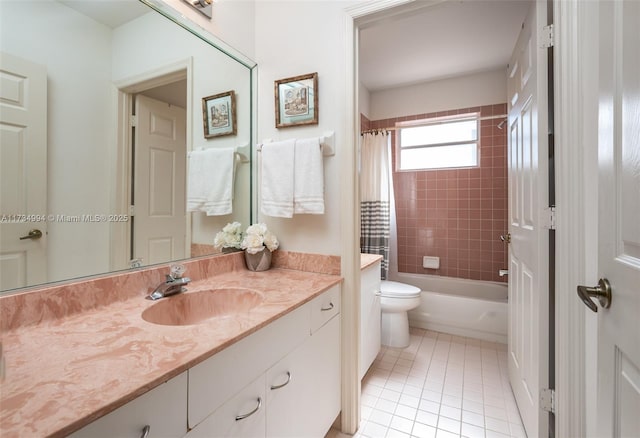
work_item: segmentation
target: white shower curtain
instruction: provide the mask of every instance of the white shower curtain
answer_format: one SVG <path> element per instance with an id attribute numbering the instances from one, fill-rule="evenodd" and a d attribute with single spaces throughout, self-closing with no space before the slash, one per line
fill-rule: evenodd
<path id="1" fill-rule="evenodd" d="M 390 135 L 388 131 L 378 131 L 371 133 L 362 134 L 361 150 L 360 194 L 361 208 L 361 234 L 360 239 L 361 253 L 378 254 L 383 256 L 381 267 L 381 279 L 387 279 L 389 267 L 389 245 L 391 209 L 393 208 L 393 199 L 390 150 Z"/>

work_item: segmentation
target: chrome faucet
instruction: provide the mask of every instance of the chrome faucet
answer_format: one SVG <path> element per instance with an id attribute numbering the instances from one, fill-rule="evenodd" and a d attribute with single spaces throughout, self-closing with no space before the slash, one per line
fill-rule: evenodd
<path id="1" fill-rule="evenodd" d="M 183 286 L 187 284 L 191 281 L 190 278 L 181 276 L 184 271 L 184 267 L 179 265 L 171 266 L 171 274 L 166 275 L 166 280 L 155 288 L 156 289 L 149 295 L 145 298 L 151 300 L 156 300 L 173 295 L 174 295 L 187 290 Z"/>

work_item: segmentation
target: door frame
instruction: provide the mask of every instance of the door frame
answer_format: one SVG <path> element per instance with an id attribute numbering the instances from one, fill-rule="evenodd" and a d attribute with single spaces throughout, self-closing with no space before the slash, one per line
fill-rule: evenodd
<path id="1" fill-rule="evenodd" d="M 554 19 L 555 27 L 555 79 L 556 101 L 555 111 L 556 141 L 556 300 L 556 436 L 595 436 L 597 386 L 597 320 L 587 313 L 587 309 L 577 297 L 576 288 L 577 284 L 597 284 L 597 237 L 598 233 L 597 214 L 598 173 L 597 162 L 597 106 L 589 105 L 597 100 L 598 60 L 597 28 L 598 2 L 584 2 L 577 0 L 555 1 Z"/>
<path id="2" fill-rule="evenodd" d="M 341 406 L 340 427 L 343 433 L 354 434 L 359 426 L 361 416 L 360 409 L 361 382 L 359 378 L 360 358 L 360 251 L 359 242 L 360 224 L 359 209 L 352 206 L 359 205 L 358 153 L 360 116 L 358 112 L 359 92 L 358 49 L 360 28 L 383 17 L 388 17 L 398 13 L 432 6 L 447 0 L 372 0 L 367 2 L 349 7 L 343 10 L 343 19 L 345 34 L 343 57 L 345 68 L 344 72 L 346 99 L 346 113 L 350 115 L 344 125 L 344 136 L 347 145 L 351 145 L 350 153 L 345 153 L 340 163 L 340 174 L 342 178 L 340 225 L 343 238 L 341 248 L 341 272 L 343 279 L 341 305 L 341 346 L 342 368 Z M 395 10 L 390 10 L 397 7 L 402 7 Z"/>
<path id="3" fill-rule="evenodd" d="M 596 235 L 597 223 L 584 219 L 593 205 L 593 191 L 585 182 L 592 181 L 594 166 L 593 123 L 591 109 L 583 107 L 584 93 L 593 82 L 592 71 L 585 73 L 581 67 L 597 66 L 593 46 L 588 46 L 591 15 L 588 5 L 578 0 L 554 1 L 553 8 L 555 34 L 554 49 L 555 174 L 556 190 L 555 369 L 556 377 L 555 436 L 585 436 L 587 414 L 596 414 L 585 402 L 586 382 L 585 306 L 574 297 L 576 284 L 590 284 L 594 280 L 585 273 L 594 263 L 591 243 L 586 241 L 586 237 Z M 344 235 L 357 236 L 359 232 L 357 212 L 352 207 L 358 199 L 357 164 L 357 129 L 359 125 L 358 102 L 358 29 L 390 13 L 389 9 L 401 6 L 406 10 L 432 6 L 443 0 L 419 2 L 415 0 L 374 0 L 345 9 L 345 70 L 348 120 L 345 126 L 345 137 L 353 147 L 352 153 L 346 155 L 341 164 L 343 179 L 341 224 Z M 342 350 L 343 354 L 342 431 L 351 434 L 357 429 L 359 420 L 360 383 L 358 379 L 358 356 L 352 352 L 359 351 L 359 311 L 356 301 L 357 295 L 346 291 L 359 289 L 358 241 L 343 238 L 342 263 L 342 274 L 344 278 Z"/>
<path id="4" fill-rule="evenodd" d="M 189 57 L 182 60 L 141 73 L 115 82 L 115 96 L 117 112 L 116 121 L 117 140 L 115 154 L 113 158 L 113 171 L 115 184 L 111 193 L 112 214 L 128 215 L 131 196 L 131 144 L 132 140 L 129 119 L 133 106 L 134 94 L 153 88 L 186 79 L 187 83 L 186 98 L 187 103 L 186 114 L 186 152 L 193 150 L 193 135 L 192 131 L 193 105 L 193 58 Z M 110 223 L 110 239 L 112 243 L 110 250 L 110 260 L 111 270 L 121 270 L 130 268 L 130 241 L 131 237 L 130 222 Z M 187 225 L 185 245 L 185 254 L 190 254 L 191 230 L 191 216 L 187 214 Z"/>

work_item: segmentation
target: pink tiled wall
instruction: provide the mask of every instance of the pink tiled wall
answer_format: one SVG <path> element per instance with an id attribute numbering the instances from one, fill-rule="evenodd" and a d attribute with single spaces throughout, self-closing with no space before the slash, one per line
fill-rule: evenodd
<path id="1" fill-rule="evenodd" d="M 398 268 L 400 272 L 429 274 L 481 280 L 506 281 L 506 277 L 498 277 L 498 269 L 507 269 L 507 247 L 498 237 L 507 232 L 507 131 L 496 128 L 501 119 L 481 121 L 480 136 L 480 166 L 476 168 L 394 172 L 394 180 L 398 236 Z M 370 129 L 393 127 L 396 122 L 480 111 L 481 117 L 506 114 L 506 104 L 501 104 L 470 108 L 398 118 L 370 121 L 362 116 L 363 125 Z M 422 256 L 440 256 L 440 270 L 423 269 Z M 392 143 L 395 152 L 395 136 L 392 136 Z"/>

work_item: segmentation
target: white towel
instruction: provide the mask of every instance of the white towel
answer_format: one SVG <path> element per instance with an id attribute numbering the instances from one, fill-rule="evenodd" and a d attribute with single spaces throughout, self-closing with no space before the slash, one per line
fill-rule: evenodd
<path id="1" fill-rule="evenodd" d="M 234 158 L 234 148 L 209 148 L 202 150 L 196 150 L 189 153 L 189 168 L 187 192 L 187 211 L 199 211 L 204 212 L 209 216 L 231 214 L 232 210 Z"/>
<path id="2" fill-rule="evenodd" d="M 295 144 L 294 175 L 294 214 L 324 214 L 324 190 L 323 167 L 323 155 L 318 138 L 298 139 Z"/>
<path id="3" fill-rule="evenodd" d="M 293 214 L 294 174 L 294 152 L 295 140 L 286 140 L 288 141 L 274 142 L 263 145 L 261 156 L 261 209 L 262 213 L 268 216 L 277 217 L 292 218 Z"/>

